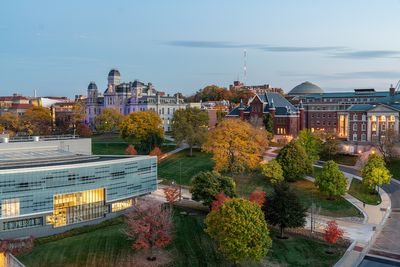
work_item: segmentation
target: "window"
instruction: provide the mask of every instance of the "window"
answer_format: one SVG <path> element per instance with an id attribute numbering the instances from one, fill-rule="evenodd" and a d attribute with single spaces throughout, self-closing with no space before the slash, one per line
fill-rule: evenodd
<path id="1" fill-rule="evenodd" d="M 354 123 L 353 126 L 353 131 L 357 131 L 357 127 L 358 129 L 357 124 L 358 123 Z"/>
<path id="2" fill-rule="evenodd" d="M 386 124 L 381 124 L 381 130 L 384 131 L 386 130 Z"/>
<path id="3" fill-rule="evenodd" d="M 366 121 L 366 115 L 362 115 L 362 121 Z"/>
<path id="4" fill-rule="evenodd" d="M 371 127 L 372 131 L 377 131 L 377 127 L 376 122 L 372 122 Z"/>
<path id="5" fill-rule="evenodd" d="M 112 203 L 111 208 L 112 212 L 115 212 L 121 210 L 126 209 L 132 206 L 133 205 L 133 201 L 132 199 L 128 199 L 128 200 L 119 201 L 119 202 Z"/>
<path id="6" fill-rule="evenodd" d="M 364 122 L 362 125 L 362 131 L 366 131 L 366 124 Z"/>
<path id="7" fill-rule="evenodd" d="M 357 121 L 358 119 L 358 115 L 356 114 L 353 115 L 353 120 Z"/>
<path id="8" fill-rule="evenodd" d="M 2 218 L 7 217 L 11 217 L 18 216 L 20 213 L 20 203 L 18 198 L 13 198 L 15 199 L 5 199 L 2 201 L 1 208 L 1 216 Z"/>
<path id="9" fill-rule="evenodd" d="M 358 141 L 357 134 L 353 134 L 353 141 L 357 141 L 357 139 Z"/>
<path id="10" fill-rule="evenodd" d="M 361 141 L 366 141 L 366 135 L 364 132 L 361 136 Z"/>

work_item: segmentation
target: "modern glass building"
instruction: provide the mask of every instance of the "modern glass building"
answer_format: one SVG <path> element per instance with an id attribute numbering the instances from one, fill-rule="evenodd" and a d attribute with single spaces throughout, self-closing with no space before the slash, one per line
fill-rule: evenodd
<path id="1" fill-rule="evenodd" d="M 1 151 L 0 143 L 0 238 L 25 236 L 29 235 L 42 236 L 62 232 L 74 227 L 111 217 L 132 206 L 136 197 L 151 193 L 156 190 L 157 168 L 157 162 L 156 157 L 148 156 L 104 156 L 80 155 L 58 149 L 11 150 Z"/>

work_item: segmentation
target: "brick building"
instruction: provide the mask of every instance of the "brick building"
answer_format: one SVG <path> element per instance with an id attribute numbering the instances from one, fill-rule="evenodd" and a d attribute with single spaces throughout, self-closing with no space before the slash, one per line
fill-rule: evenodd
<path id="1" fill-rule="evenodd" d="M 290 140 L 291 138 L 296 137 L 299 131 L 304 128 L 304 109 L 301 105 L 297 108 L 280 94 L 271 92 L 267 93 L 257 94 L 250 99 L 246 105 L 242 101 L 239 106 L 230 111 L 227 117 L 237 117 L 248 121 L 253 125 L 263 127 L 263 119 L 266 114 L 270 114 L 272 116 L 274 128 L 274 137 L 278 140 Z"/>

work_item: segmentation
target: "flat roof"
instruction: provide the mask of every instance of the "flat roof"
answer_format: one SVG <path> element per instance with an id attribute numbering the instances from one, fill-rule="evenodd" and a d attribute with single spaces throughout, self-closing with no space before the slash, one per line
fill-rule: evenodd
<path id="1" fill-rule="evenodd" d="M 13 169 L 54 166 L 67 165 L 98 162 L 107 161 L 118 160 L 131 157 L 133 156 L 123 156 L 125 155 L 117 156 L 83 155 L 71 153 L 66 151 L 58 150 L 40 150 L 38 151 L 11 151 L 5 152 L 0 153 L 0 170 Z"/>

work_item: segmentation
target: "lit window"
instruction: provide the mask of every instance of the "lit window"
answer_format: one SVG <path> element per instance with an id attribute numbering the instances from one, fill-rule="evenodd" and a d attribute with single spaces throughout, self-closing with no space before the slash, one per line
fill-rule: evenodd
<path id="1" fill-rule="evenodd" d="M 18 216 L 20 213 L 20 203 L 18 198 L 14 198 L 16 199 L 5 199 L 2 201 L 1 208 L 1 213 L 2 211 L 1 217 L 9 217 Z"/>
<path id="2" fill-rule="evenodd" d="M 125 209 L 132 207 L 133 203 L 133 200 L 131 199 L 127 199 L 129 200 L 125 200 L 113 203 L 112 203 L 111 207 L 113 213 L 114 212 Z"/>

